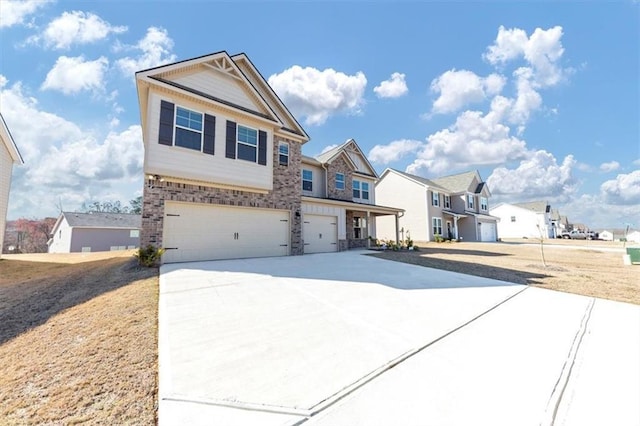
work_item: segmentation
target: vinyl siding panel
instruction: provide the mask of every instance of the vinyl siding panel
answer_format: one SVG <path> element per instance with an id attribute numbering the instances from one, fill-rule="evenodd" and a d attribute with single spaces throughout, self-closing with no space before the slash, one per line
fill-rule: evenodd
<path id="1" fill-rule="evenodd" d="M 48 249 L 48 253 L 69 253 L 71 245 L 71 229 L 66 219 L 63 218 L 58 227 L 54 231 L 52 238 L 52 242 Z"/>
<path id="2" fill-rule="evenodd" d="M 405 215 L 399 219 L 399 227 L 410 231 L 411 238 L 415 241 L 429 241 L 430 220 L 427 216 L 426 199 L 427 195 L 424 187 L 394 173 L 388 173 L 378 183 L 375 188 L 377 205 L 388 206 L 405 209 Z M 375 217 L 376 236 L 380 239 L 395 239 L 395 218 L 391 216 Z"/>
<path id="3" fill-rule="evenodd" d="M 312 191 L 302 191 L 302 196 L 308 196 L 322 198 L 326 197 L 325 183 L 324 170 L 323 168 L 306 164 L 302 164 L 300 173 L 301 175 L 301 186 L 302 184 L 302 170 L 311 170 L 313 173 L 313 178 Z"/>
<path id="4" fill-rule="evenodd" d="M 116 246 L 125 247 L 135 246 L 137 249 L 139 246 L 139 237 L 130 237 L 130 229 L 107 229 L 73 228 L 71 243 L 71 252 L 81 252 L 83 247 L 91 247 L 91 252 L 106 251 L 110 251 L 112 247 Z"/>
<path id="5" fill-rule="evenodd" d="M 5 145 L 0 140 L 0 254 L 2 253 L 8 204 L 11 181 L 13 162 L 9 152 Z"/>
<path id="6" fill-rule="evenodd" d="M 262 128 L 257 121 L 252 121 L 242 116 L 225 115 L 215 111 L 208 110 L 201 104 L 174 97 L 161 96 L 151 91 L 149 103 L 146 132 L 145 163 L 145 173 L 220 184 L 265 190 L 271 190 L 273 186 L 273 133 L 271 129 Z M 216 117 L 214 144 L 215 155 L 211 155 L 185 148 L 172 146 L 165 146 L 158 143 L 160 108 L 160 99 L 165 99 L 177 105 Z M 238 159 L 230 159 L 225 157 L 226 147 L 226 124 L 228 120 L 266 132 L 266 166 Z"/>
<path id="7" fill-rule="evenodd" d="M 202 71 L 189 74 L 183 74 L 173 78 L 168 79 L 172 81 L 215 97 L 255 111 L 264 112 L 262 108 L 257 106 L 240 85 L 239 81 L 223 73 L 208 69 Z"/>

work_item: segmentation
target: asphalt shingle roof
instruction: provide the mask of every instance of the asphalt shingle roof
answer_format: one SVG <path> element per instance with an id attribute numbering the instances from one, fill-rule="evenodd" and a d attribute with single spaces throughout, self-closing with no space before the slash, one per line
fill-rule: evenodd
<path id="1" fill-rule="evenodd" d="M 471 171 L 467 172 L 433 179 L 433 182 L 445 188 L 454 193 L 464 192 L 468 191 L 473 180 L 476 176 L 477 171 Z M 481 187 L 473 188 L 478 194 L 478 189 L 482 189 Z"/>
<path id="2" fill-rule="evenodd" d="M 419 182 L 430 187 L 442 190 L 443 191 L 447 191 L 447 189 L 437 184 L 433 181 L 419 176 L 414 175 L 394 169 L 391 169 L 394 171 L 399 174 Z"/>
<path id="3" fill-rule="evenodd" d="M 533 202 L 515 203 L 514 205 L 519 207 L 540 213 L 545 213 L 547 210 L 548 203 L 545 201 L 531 201 Z"/>
<path id="4" fill-rule="evenodd" d="M 121 228 L 132 229 L 141 228 L 141 215 L 117 213 L 101 213 L 97 212 L 89 213 L 67 212 L 62 212 L 65 218 L 71 227 L 85 227 L 108 228 Z"/>

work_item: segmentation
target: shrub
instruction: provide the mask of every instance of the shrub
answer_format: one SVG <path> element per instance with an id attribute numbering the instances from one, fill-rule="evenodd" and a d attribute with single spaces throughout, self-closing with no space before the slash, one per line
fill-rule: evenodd
<path id="1" fill-rule="evenodd" d="M 440 243 L 444 242 L 445 240 L 441 235 L 437 234 L 434 237 L 435 242 Z"/>
<path id="2" fill-rule="evenodd" d="M 137 252 L 133 255 L 137 258 L 140 265 L 148 267 L 153 267 L 157 265 L 162 255 L 165 251 L 165 249 L 156 247 L 150 244 L 145 248 L 139 248 Z"/>

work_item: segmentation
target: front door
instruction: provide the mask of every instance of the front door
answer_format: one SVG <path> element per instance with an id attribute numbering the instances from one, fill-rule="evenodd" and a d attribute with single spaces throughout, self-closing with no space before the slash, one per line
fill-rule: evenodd
<path id="1" fill-rule="evenodd" d="M 447 221 L 446 224 L 446 228 L 447 232 L 446 237 L 450 239 L 453 239 L 452 225 L 450 221 Z"/>

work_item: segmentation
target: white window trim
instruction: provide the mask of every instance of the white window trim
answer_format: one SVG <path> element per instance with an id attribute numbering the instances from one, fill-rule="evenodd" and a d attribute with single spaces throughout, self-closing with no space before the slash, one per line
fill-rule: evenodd
<path id="1" fill-rule="evenodd" d="M 481 210 L 486 211 L 488 210 L 488 198 L 486 197 L 480 197 L 480 206 Z"/>
<path id="2" fill-rule="evenodd" d="M 434 237 L 437 235 L 443 236 L 442 219 L 443 218 L 437 217 L 432 217 L 432 230 Z M 440 232 L 436 232 L 436 228 L 440 228 Z"/>
<path id="3" fill-rule="evenodd" d="M 439 207 L 440 205 L 440 196 L 439 192 L 433 191 L 432 192 L 432 206 Z"/>
<path id="4" fill-rule="evenodd" d="M 444 206 L 442 207 L 449 209 L 451 208 L 450 196 L 448 195 L 444 195 Z"/>
<path id="5" fill-rule="evenodd" d="M 289 151 L 290 147 L 288 142 L 280 141 L 278 145 L 278 163 L 279 165 L 288 166 L 289 164 Z M 280 157 L 281 155 L 285 155 L 287 159 L 286 164 L 282 164 L 281 160 L 280 162 Z M 285 146 L 287 147 L 286 152 L 287 150 L 286 154 L 281 153 L 280 148 L 281 146 Z"/>
<path id="6" fill-rule="evenodd" d="M 371 201 L 371 191 L 372 183 L 367 181 L 358 180 L 354 179 L 352 182 L 352 192 L 356 190 L 360 193 L 359 194 L 359 198 L 352 194 L 354 200 L 359 200 L 369 202 Z M 368 195 L 368 198 L 363 198 L 363 194 L 365 191 Z M 364 185 L 366 184 L 368 188 L 366 191 L 363 189 L 363 185 Z M 358 188 L 356 189 L 356 183 L 358 184 Z"/>
<path id="7" fill-rule="evenodd" d="M 176 145 L 177 137 L 177 128 L 183 129 L 191 132 L 200 133 L 200 148 L 199 152 L 203 152 L 204 125 L 204 120 L 205 116 L 204 112 L 201 112 L 191 108 L 176 104 L 175 103 L 174 112 L 174 117 L 173 140 L 173 146 L 177 148 L 185 149 L 189 149 L 190 151 L 194 151 L 198 152 L 197 150 L 190 148 L 178 145 Z M 186 127 L 177 124 L 178 107 L 179 108 L 192 112 L 200 114 L 201 116 L 202 129 L 199 131 Z"/>
<path id="8" fill-rule="evenodd" d="M 307 192 L 313 192 L 313 170 L 307 169 L 302 169 L 301 175 L 302 181 L 302 191 Z M 311 189 L 309 190 L 304 189 L 304 181 L 312 183 L 311 184 Z M 304 173 L 305 171 L 309 172 L 311 175 L 311 179 L 305 179 L 304 177 Z"/>
<path id="9" fill-rule="evenodd" d="M 258 159 L 259 133 L 258 129 L 248 126 L 240 124 L 236 124 L 236 159 L 238 159 L 249 162 L 257 163 Z M 255 131 L 256 133 L 256 146 L 239 140 L 239 135 L 240 127 Z M 254 148 L 256 153 L 255 157 L 255 161 L 248 160 L 240 157 L 238 148 L 239 144 Z"/>
<path id="10" fill-rule="evenodd" d="M 475 209 L 475 197 L 472 195 L 471 194 L 467 194 L 467 208 L 470 209 Z"/>
<path id="11" fill-rule="evenodd" d="M 345 174 L 341 173 L 336 173 L 335 184 L 335 188 L 338 190 L 345 190 L 346 187 L 345 182 Z M 342 186 L 342 188 L 339 188 L 338 185 L 338 176 L 342 176 L 342 182 L 341 180 Z"/>

